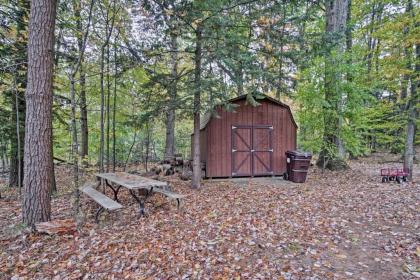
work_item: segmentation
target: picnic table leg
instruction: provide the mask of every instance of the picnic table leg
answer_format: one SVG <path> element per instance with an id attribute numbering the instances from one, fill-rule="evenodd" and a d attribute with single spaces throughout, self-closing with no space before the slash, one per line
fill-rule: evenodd
<path id="1" fill-rule="evenodd" d="M 103 179 L 101 177 L 97 177 L 97 183 L 96 188 L 100 187 L 102 184 L 102 193 L 106 194 L 105 193 L 106 189 L 105 190 L 105 185 L 103 185 Z"/>
<path id="2" fill-rule="evenodd" d="M 109 183 L 108 180 L 105 180 L 106 185 L 113 191 L 114 195 L 114 200 L 118 202 L 119 202 L 118 197 L 118 193 L 121 187 L 120 184 L 118 187 L 114 188 L 112 185 L 112 184 Z"/>
<path id="3" fill-rule="evenodd" d="M 95 222 L 98 223 L 99 221 L 99 216 L 104 210 L 105 209 L 101 206 L 100 206 L 97 211 L 95 215 Z"/>
<path id="4" fill-rule="evenodd" d="M 143 216 L 145 215 L 145 204 L 147 200 L 151 195 L 153 191 L 153 186 L 149 191 L 148 189 L 146 194 L 147 195 L 145 195 L 143 200 L 139 200 L 141 201 L 140 206 L 140 211 Z"/>
<path id="5" fill-rule="evenodd" d="M 148 198 L 152 193 L 152 192 L 153 187 L 151 190 L 147 190 L 147 192 L 143 199 L 142 199 L 140 195 L 136 195 L 134 191 L 132 190 L 130 190 L 130 193 L 135 199 L 139 204 L 139 207 L 140 213 L 143 217 L 145 214 L 145 203 Z"/>
<path id="6" fill-rule="evenodd" d="M 95 189 L 101 185 L 101 181 L 100 177 L 97 177 L 97 185 L 96 183 Z"/>

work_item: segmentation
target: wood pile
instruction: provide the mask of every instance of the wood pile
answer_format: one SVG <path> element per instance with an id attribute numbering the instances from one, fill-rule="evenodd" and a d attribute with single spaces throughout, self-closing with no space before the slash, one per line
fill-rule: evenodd
<path id="1" fill-rule="evenodd" d="M 183 180 L 190 180 L 192 176 L 192 168 L 191 164 L 189 160 L 184 160 L 181 154 L 175 154 L 173 158 L 167 158 L 161 161 L 157 164 L 151 168 L 151 171 L 157 175 L 170 176 L 175 174 L 179 174 L 180 178 Z"/>
<path id="2" fill-rule="evenodd" d="M 63 220 L 57 220 L 46 222 L 39 223 L 35 226 L 37 231 L 41 233 L 45 233 L 50 235 L 55 234 L 73 234 L 76 230 L 76 222 L 72 219 L 67 219 Z"/>

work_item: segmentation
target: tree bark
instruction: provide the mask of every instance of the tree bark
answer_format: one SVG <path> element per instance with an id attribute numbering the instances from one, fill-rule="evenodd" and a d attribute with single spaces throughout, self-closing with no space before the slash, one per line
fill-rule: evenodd
<path id="1" fill-rule="evenodd" d="M 3 138 L 1 138 L 0 143 L 0 150 L 2 165 L 2 173 L 5 173 L 7 169 L 6 151 L 7 149 L 5 142 L 6 143 Z"/>
<path id="2" fill-rule="evenodd" d="M 105 134 L 104 136 L 105 130 L 105 124 L 104 122 L 105 118 L 104 113 L 105 115 L 105 101 L 104 80 L 104 56 L 106 44 L 101 47 L 100 64 L 100 141 L 99 162 L 99 170 L 100 172 L 104 172 L 104 156 L 105 144 L 104 145 L 105 138 Z M 106 29 L 108 29 L 108 26 L 106 26 Z"/>
<path id="3" fill-rule="evenodd" d="M 25 106 L 26 108 L 24 92 L 21 88 L 26 88 L 27 82 L 27 69 L 25 63 L 20 63 L 16 66 L 14 76 L 15 84 L 15 88 L 10 99 L 10 103 L 12 104 L 12 111 L 11 120 L 15 125 L 14 133 L 11 133 L 10 142 L 11 146 L 10 153 L 9 185 L 11 187 L 21 187 L 23 183 L 23 165 L 25 126 Z M 26 33 L 28 28 L 27 21 L 28 14 L 30 7 L 29 1 L 21 0 L 17 2 L 17 15 L 16 38 L 15 47 L 20 58 L 21 57 L 27 57 L 27 53 L 26 49 L 27 45 Z"/>
<path id="4" fill-rule="evenodd" d="M 57 188 L 55 172 L 54 157 L 54 138 L 53 127 L 51 124 L 51 160 L 52 164 L 51 173 L 52 178 L 51 191 L 52 193 L 56 193 L 57 192 Z"/>
<path id="5" fill-rule="evenodd" d="M 84 53 L 85 45 L 83 35 L 84 33 L 81 15 L 81 1 L 74 1 L 74 13 L 76 21 L 77 35 L 77 42 L 80 59 L 79 66 L 79 77 L 80 93 L 79 95 L 80 99 L 79 103 L 80 113 L 80 133 L 81 139 L 80 156 L 84 165 L 86 162 L 88 154 L 88 122 L 86 96 L 86 77 L 85 72 L 83 67 L 84 59 Z M 89 23 L 87 27 L 89 27 Z"/>
<path id="6" fill-rule="evenodd" d="M 111 7 L 107 6 L 106 16 L 105 31 L 106 36 L 103 45 L 101 46 L 100 65 L 100 98 L 101 102 L 100 115 L 100 141 L 99 164 L 99 168 L 100 172 L 104 172 L 104 165 L 105 143 L 105 95 L 104 82 L 105 74 L 104 76 L 105 64 L 105 52 L 109 44 L 110 39 L 113 30 L 115 17 L 115 13 L 112 16 L 111 23 L 109 17 L 110 8 Z M 109 166 L 109 146 L 107 150 L 108 151 L 107 166 Z M 112 9 L 115 12 L 115 5 L 116 1 L 114 0 Z M 108 137 L 109 135 L 109 129 L 108 131 Z M 109 136 L 108 138 L 108 144 L 109 142 Z M 109 102 L 109 95 L 108 100 Z"/>
<path id="7" fill-rule="evenodd" d="M 84 69 L 82 64 L 80 67 L 79 73 L 80 77 L 80 104 L 79 102 L 80 110 L 80 120 L 81 140 L 81 144 L 80 155 L 82 159 L 84 165 L 87 165 L 87 157 L 89 153 L 89 140 L 88 135 L 89 137 L 88 126 L 87 101 L 86 98 L 86 88 L 85 84 L 86 84 L 85 74 Z"/>
<path id="8" fill-rule="evenodd" d="M 107 163 L 106 168 L 106 172 L 109 172 L 110 168 L 111 161 L 110 152 L 110 128 L 111 124 L 110 122 L 111 118 L 110 113 L 111 90 L 110 75 L 110 46 L 109 41 L 107 45 L 106 60 L 107 70 L 106 74 L 107 86 L 107 95 L 106 102 L 107 106 L 106 111 L 107 121 L 106 130 L 106 161 Z"/>
<path id="9" fill-rule="evenodd" d="M 113 106 L 112 127 L 112 140 L 113 138 L 112 145 L 112 160 L 113 172 L 117 171 L 116 170 L 116 113 L 117 93 L 117 76 L 118 72 L 117 63 L 117 47 L 116 42 L 114 42 L 114 78 L 113 99 Z M 116 37 L 115 41 L 118 39 Z"/>
<path id="10" fill-rule="evenodd" d="M 278 83 L 276 93 L 276 97 L 279 101 L 281 95 L 284 90 L 283 84 L 282 83 L 284 74 L 283 73 L 283 60 L 284 40 L 284 36 L 286 24 L 286 7 L 283 7 L 283 17 L 282 15 L 283 24 L 281 29 L 280 38 L 280 51 L 278 61 L 279 61 L 278 78 Z"/>
<path id="11" fill-rule="evenodd" d="M 406 50 L 407 60 L 408 60 L 407 65 L 408 71 L 413 72 L 410 76 L 411 85 L 410 90 L 411 91 L 410 98 L 407 105 L 407 113 L 408 117 L 407 124 L 407 131 L 405 143 L 404 162 L 404 168 L 408 169 L 409 173 L 408 180 L 412 182 L 413 172 L 413 165 L 415 154 L 415 139 L 417 127 L 416 128 L 416 123 L 419 116 L 418 108 L 417 106 L 420 102 L 417 91 L 420 83 L 419 81 L 420 65 L 419 58 L 420 60 L 420 45 L 416 43 L 415 48 L 415 61 L 414 72 L 411 65 L 411 57 L 412 47 L 406 47 L 411 49 Z M 406 11 L 410 16 L 414 18 L 413 7 L 412 0 L 409 0 Z"/>
<path id="12" fill-rule="evenodd" d="M 178 70 L 178 58 L 177 51 L 178 53 L 177 42 L 177 35 L 172 30 L 171 37 L 171 67 L 172 65 L 171 74 L 171 81 L 169 87 L 169 98 L 168 107 L 166 115 L 166 130 L 165 153 L 165 159 L 171 159 L 174 157 L 175 149 L 175 114 L 177 98 L 177 92 Z"/>
<path id="13" fill-rule="evenodd" d="M 26 91 L 26 125 L 25 130 L 27 137 L 25 137 L 24 172 L 24 193 L 22 210 L 23 222 L 27 225 L 33 227 L 38 222 L 50 221 L 51 213 L 50 193 L 52 181 L 52 158 L 51 151 L 52 139 L 51 135 L 52 119 L 53 84 L 54 34 L 56 11 L 56 1 L 52 0 L 32 0 L 29 24 L 28 59 L 28 83 Z"/>
<path id="14" fill-rule="evenodd" d="M 201 171 L 200 148 L 200 118 L 201 96 L 201 78 L 202 46 L 202 27 L 199 25 L 197 28 L 195 33 L 196 37 L 195 58 L 194 97 L 194 124 L 193 147 L 193 167 L 192 188 L 200 188 L 201 178 Z"/>
<path id="15" fill-rule="evenodd" d="M 76 110 L 77 106 L 76 99 L 75 82 L 75 78 L 74 73 L 70 78 L 70 82 L 71 104 L 71 133 L 72 137 L 71 154 L 72 159 L 73 177 L 74 190 L 75 194 L 74 209 L 75 215 L 79 225 L 78 217 L 79 219 L 78 213 L 79 214 L 80 203 L 79 180 L 79 168 L 78 153 L 79 155 L 78 146 L 77 128 L 76 115 Z"/>
<path id="16" fill-rule="evenodd" d="M 145 171 L 148 172 L 148 165 L 150 149 L 150 120 L 148 120 L 146 126 L 146 133 L 147 133 L 145 141 L 145 147 L 146 151 L 145 152 L 144 163 Z"/>
<path id="17" fill-rule="evenodd" d="M 343 156 L 343 143 L 340 135 L 342 98 L 340 86 L 340 77 L 342 76 L 338 69 L 340 62 L 340 56 L 344 53 L 346 44 L 346 38 L 345 33 L 347 25 L 348 9 L 348 0 L 330 0 L 326 2 L 326 29 L 325 35 L 326 39 L 325 72 L 325 93 L 324 120 L 324 146 L 320 154 L 317 164 L 319 166 L 331 169 L 342 169 L 347 168 Z"/>

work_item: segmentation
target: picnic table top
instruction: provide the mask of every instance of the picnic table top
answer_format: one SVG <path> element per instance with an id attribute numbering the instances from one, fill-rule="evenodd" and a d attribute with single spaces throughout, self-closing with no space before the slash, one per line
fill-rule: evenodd
<path id="1" fill-rule="evenodd" d="M 96 177 L 104 179 L 116 184 L 132 190 L 137 189 L 150 189 L 153 187 L 163 187 L 167 186 L 167 183 L 136 175 L 123 172 L 119 172 L 115 173 L 96 173 Z"/>

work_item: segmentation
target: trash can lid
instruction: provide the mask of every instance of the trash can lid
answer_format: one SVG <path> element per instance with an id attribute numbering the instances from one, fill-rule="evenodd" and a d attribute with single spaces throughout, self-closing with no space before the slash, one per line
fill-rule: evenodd
<path id="1" fill-rule="evenodd" d="M 308 152 L 301 151 L 295 150 L 290 151 L 290 150 L 285 153 L 287 154 L 296 156 L 307 157 L 312 157 L 312 153 Z"/>

